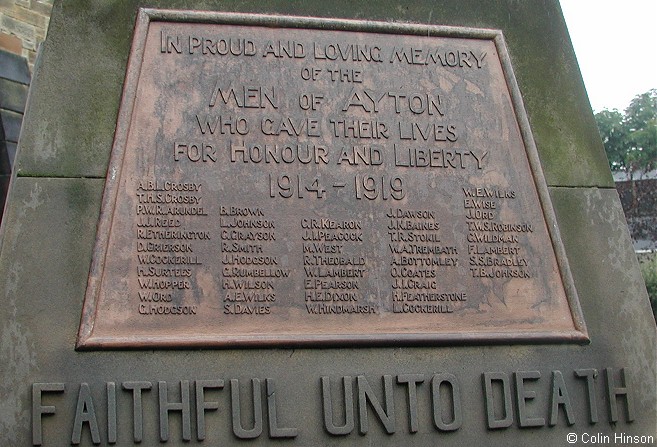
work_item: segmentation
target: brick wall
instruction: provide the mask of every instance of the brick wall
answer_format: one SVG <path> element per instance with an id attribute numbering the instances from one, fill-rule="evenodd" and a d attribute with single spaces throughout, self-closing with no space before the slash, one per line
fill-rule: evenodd
<path id="1" fill-rule="evenodd" d="M 53 0 L 0 0 L 0 49 L 26 57 L 31 69 L 35 60 L 37 47 L 45 38 L 51 13 Z"/>

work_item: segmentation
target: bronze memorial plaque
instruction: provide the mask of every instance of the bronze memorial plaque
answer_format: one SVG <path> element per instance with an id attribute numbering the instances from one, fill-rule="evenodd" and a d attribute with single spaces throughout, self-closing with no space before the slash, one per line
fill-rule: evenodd
<path id="1" fill-rule="evenodd" d="M 494 30 L 272 16 L 141 10 L 135 31 L 78 340 L 78 349 L 160 347 L 305 346 L 543 342 L 586 342 L 587 336 L 532 137 L 501 32 Z"/>

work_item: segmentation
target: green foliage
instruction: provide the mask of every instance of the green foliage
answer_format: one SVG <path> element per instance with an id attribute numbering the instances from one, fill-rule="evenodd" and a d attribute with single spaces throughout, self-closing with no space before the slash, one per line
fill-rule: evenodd
<path id="1" fill-rule="evenodd" d="M 612 171 L 622 171 L 631 174 L 637 171 L 647 172 L 657 167 L 657 88 L 636 96 L 622 114 L 617 110 L 604 110 L 595 114 L 595 118 L 602 138 Z"/>
<path id="2" fill-rule="evenodd" d="M 627 133 L 624 123 L 624 115 L 617 110 L 609 110 L 605 109 L 595 115 L 596 122 L 605 148 L 610 165 L 611 171 L 626 171 L 628 167 L 626 162 L 627 142 Z"/>
<path id="3" fill-rule="evenodd" d="M 645 283 L 653 313 L 657 322 L 657 253 L 653 253 L 650 259 L 645 260 L 640 263 L 641 269 Z"/>

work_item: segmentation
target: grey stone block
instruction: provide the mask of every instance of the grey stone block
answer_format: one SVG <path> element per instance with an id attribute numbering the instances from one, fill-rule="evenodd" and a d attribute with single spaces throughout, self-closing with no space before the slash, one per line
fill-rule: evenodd
<path id="1" fill-rule="evenodd" d="M 14 112 L 7 110 L 0 110 L 0 117 L 3 127 L 5 140 L 9 142 L 17 143 L 19 139 L 20 135 L 22 121 L 23 115 L 19 113 Z"/>
<path id="2" fill-rule="evenodd" d="M 26 59 L 18 55 L 0 50 L 0 78 L 17 82 L 28 86 L 30 82 L 30 74 L 28 65 Z"/>
<path id="3" fill-rule="evenodd" d="M 557 2 L 477 1 L 288 2 L 134 1 L 124 2 L 70 1 L 58 2 L 26 120 L 26 132 L 21 141 L 20 172 L 12 186 L 0 236 L 0 445 L 135 445 L 362 446 L 567 445 L 568 434 L 593 434 L 613 440 L 615 435 L 657 436 L 657 333 L 615 190 L 608 189 L 610 176 L 588 104 Z M 500 28 L 504 31 L 548 182 L 559 227 L 591 343 L 491 344 L 347 348 L 261 349 L 152 349 L 75 351 L 75 346 L 95 241 L 103 188 L 137 6 L 212 9 Z M 297 433 L 295 438 L 275 438 L 283 427 Z M 254 428 L 254 413 L 262 417 L 262 429 Z M 351 400 L 343 397 L 346 383 Z M 260 400 L 251 397 L 254 385 Z"/>
<path id="4" fill-rule="evenodd" d="M 23 113 L 25 109 L 28 89 L 27 85 L 4 79 L 0 79 L 0 109 L 5 109 L 19 113 Z"/>

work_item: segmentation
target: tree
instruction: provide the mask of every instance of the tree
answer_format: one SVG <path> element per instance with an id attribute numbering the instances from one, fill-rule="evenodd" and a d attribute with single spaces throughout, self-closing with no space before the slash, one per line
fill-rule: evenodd
<path id="1" fill-rule="evenodd" d="M 627 150 L 627 132 L 624 123 L 624 115 L 616 109 L 612 110 L 605 109 L 595 115 L 596 122 L 600 133 L 609 162 L 612 171 L 627 171 L 628 167 L 628 161 L 626 156 Z"/>
<path id="2" fill-rule="evenodd" d="M 637 169 L 641 169 L 645 173 L 655 168 L 657 164 L 657 89 L 653 89 L 643 94 L 637 96 L 632 100 L 625 113 L 625 119 L 628 136 L 630 159 Z"/>
<path id="3" fill-rule="evenodd" d="M 615 172 L 626 172 L 630 181 L 632 198 L 631 207 L 626 213 L 638 209 L 637 188 L 635 182 L 635 174 L 639 173 L 639 180 L 646 173 L 657 168 L 657 89 L 652 89 L 647 92 L 635 96 L 623 114 L 615 109 L 610 111 L 606 109 L 595 114 L 595 118 L 607 155 L 611 170 Z"/>
<path id="4" fill-rule="evenodd" d="M 643 174 L 657 167 L 657 88 L 641 94 L 637 95 L 623 113 L 615 109 L 610 111 L 606 109 L 594 115 L 602 138 L 612 171 L 621 172 L 626 172 L 632 180 L 635 173 Z"/>

